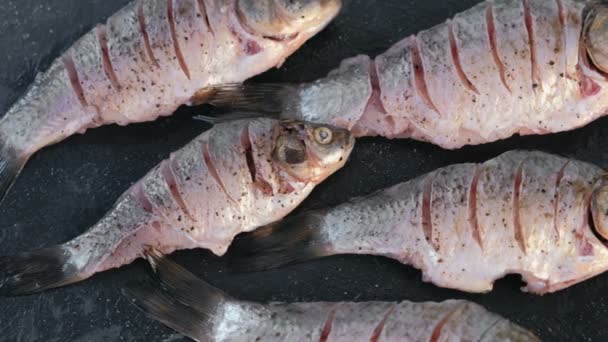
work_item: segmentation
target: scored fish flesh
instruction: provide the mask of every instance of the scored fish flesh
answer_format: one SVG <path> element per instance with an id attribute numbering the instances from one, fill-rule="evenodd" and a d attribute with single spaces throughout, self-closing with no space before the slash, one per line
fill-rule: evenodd
<path id="1" fill-rule="evenodd" d="M 162 322 L 177 331 L 197 341 L 402 341 L 492 341 L 531 342 L 540 340 L 529 331 L 471 302 L 460 300 L 450 300 L 439 303 L 387 302 L 332 303 L 328 302 L 304 303 L 281 303 L 261 304 L 233 299 L 189 272 L 155 252 L 151 252 L 148 258 L 159 279 L 158 284 L 150 286 L 132 286 L 125 291 L 135 304 L 153 318 Z"/>
<path id="2" fill-rule="evenodd" d="M 608 179 L 604 170 L 590 164 L 539 152 L 512 151 L 482 164 L 461 164 L 445 167 L 429 174 L 328 210 L 312 211 L 260 229 L 252 234 L 237 238 L 233 245 L 236 252 L 244 256 L 242 262 L 250 269 L 264 269 L 334 254 L 371 254 L 389 257 L 422 270 L 423 279 L 439 286 L 471 292 L 491 291 L 494 282 L 508 274 L 521 274 L 527 286 L 523 289 L 538 294 L 558 291 L 608 270 L 608 247 L 605 241 L 608 236 Z"/>
<path id="3" fill-rule="evenodd" d="M 258 119 L 251 121 L 243 120 L 217 125 L 174 153 L 126 191 L 105 216 L 85 233 L 64 244 L 11 256 L 0 257 L 0 295 L 25 294 L 80 281 L 98 272 L 126 264 L 141 256 L 145 246 L 152 246 L 167 254 L 178 249 L 207 248 L 217 255 L 223 255 L 235 235 L 278 220 L 294 209 L 308 196 L 315 186 L 344 165 L 354 145 L 354 139 L 348 131 L 318 124 L 267 119 Z"/>
<path id="4" fill-rule="evenodd" d="M 350 129 L 358 136 L 381 136 L 391 138 L 411 138 L 429 142 L 450 149 L 495 141 L 515 135 L 546 134 L 578 128 L 608 113 L 608 5 L 595 1 L 557 0 L 496 0 L 484 2 L 435 27 L 404 39 L 377 57 L 359 56 L 346 60 L 325 78 L 301 85 L 269 84 L 223 85 L 214 88 L 215 96 L 210 102 L 220 106 L 256 110 L 279 116 L 330 124 Z"/>
<path id="5" fill-rule="evenodd" d="M 53 62 L 47 71 L 38 75 L 29 90 L 9 110 L 0 122 L 0 197 L 5 194 L 30 156 L 43 147 L 57 142 L 77 132 L 107 124 L 125 124 L 155 120 L 158 116 L 171 114 L 181 105 L 203 101 L 204 94 L 198 93 L 201 89 L 214 84 L 229 82 L 239 82 L 279 65 L 305 42 L 329 23 L 337 14 L 341 6 L 340 0 L 138 0 L 132 2 L 81 38 L 59 58 Z"/>

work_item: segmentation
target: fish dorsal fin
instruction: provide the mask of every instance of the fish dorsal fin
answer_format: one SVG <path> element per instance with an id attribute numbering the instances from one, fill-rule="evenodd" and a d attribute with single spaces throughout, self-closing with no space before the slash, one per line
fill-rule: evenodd
<path id="1" fill-rule="evenodd" d="M 205 102 L 217 107 L 224 108 L 257 112 L 269 114 L 273 113 L 278 114 L 282 113 L 289 109 L 289 100 L 296 96 L 298 86 L 287 83 L 250 83 L 246 84 L 228 84 L 216 85 L 205 89 L 206 97 Z"/>

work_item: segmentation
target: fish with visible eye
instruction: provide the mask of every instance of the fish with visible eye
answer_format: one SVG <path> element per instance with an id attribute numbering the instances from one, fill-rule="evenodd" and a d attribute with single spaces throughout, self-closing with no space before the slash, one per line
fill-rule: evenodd
<path id="1" fill-rule="evenodd" d="M 346 130 L 323 125 L 294 121 L 281 121 L 269 119 L 235 121 L 216 125 L 162 162 L 124 193 L 106 215 L 85 233 L 63 244 L 17 255 L 0 257 L 0 295 L 27 294 L 80 281 L 98 272 L 127 264 L 141 256 L 146 246 L 152 246 L 166 254 L 179 249 L 206 248 L 218 255 L 224 254 L 235 235 L 278 220 L 296 208 L 318 184 L 342 167 L 346 163 L 355 143 L 353 136 Z"/>
<path id="2" fill-rule="evenodd" d="M 82 133 L 88 129 L 109 124 L 123 125 L 154 120 L 160 116 L 172 114 L 179 106 L 205 102 L 205 92 L 200 90 L 215 84 L 242 81 L 279 65 L 305 42 L 326 26 L 338 13 L 341 7 L 341 0 L 138 0 L 130 3 L 82 37 L 59 58 L 54 61 L 46 72 L 39 74 L 29 89 L 8 111 L 0 121 L 0 200 L 4 196 L 29 158 L 41 148 L 58 142 L 78 132 Z"/>
<path id="3" fill-rule="evenodd" d="M 441 24 L 404 39 L 374 58 L 358 56 L 345 60 L 326 77 L 313 82 L 301 84 L 277 84 L 253 83 L 242 85 L 228 84 L 209 88 L 210 102 L 218 106 L 263 112 L 268 116 L 295 119 L 330 124 L 349 129 L 357 136 L 381 136 L 389 138 L 410 138 L 429 142 L 450 149 L 491 142 L 516 135 L 547 134 L 578 128 L 608 113 L 608 5 L 597 1 L 559 0 L 497 0 L 483 2 Z M 218 119 L 231 119 L 229 114 Z"/>

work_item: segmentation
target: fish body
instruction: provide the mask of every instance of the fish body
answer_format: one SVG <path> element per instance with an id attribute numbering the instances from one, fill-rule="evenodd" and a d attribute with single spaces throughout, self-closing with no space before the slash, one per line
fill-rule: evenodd
<path id="1" fill-rule="evenodd" d="M 145 246 L 152 246 L 167 254 L 177 249 L 206 248 L 219 255 L 223 254 L 235 235 L 272 222 L 286 215 L 305 199 L 317 184 L 344 165 L 353 147 L 354 141 L 348 131 L 298 122 L 282 122 L 270 119 L 259 119 L 251 121 L 245 120 L 221 124 L 204 133 L 162 162 L 124 193 L 105 216 L 85 233 L 64 244 L 14 256 L 0 257 L 0 294 L 22 294 L 67 284 L 86 278 L 97 272 L 124 265 L 141 256 Z M 314 136 L 319 130 L 331 135 L 331 140 L 318 143 Z M 292 154 L 300 154 L 302 158 L 294 160 Z"/>
<path id="2" fill-rule="evenodd" d="M 307 40 L 328 24 L 340 8 L 340 0 L 324 1 L 265 1 L 266 7 L 251 7 L 252 0 L 139 0 L 132 2 L 86 34 L 52 63 L 47 71 L 38 75 L 29 90 L 9 109 L 0 122 L 0 192 L 6 192 L 29 157 L 43 147 L 57 142 L 77 132 L 108 124 L 125 125 L 131 123 L 155 120 L 159 116 L 172 114 L 179 106 L 203 101 L 204 95 L 199 93 L 201 89 L 217 83 L 240 82 L 280 64 Z M 271 30 L 265 27 L 274 24 Z"/>
<path id="3" fill-rule="evenodd" d="M 460 300 L 450 300 L 440 303 L 384 302 L 336 303 L 327 302 L 305 303 L 282 303 L 260 304 L 233 299 L 172 262 L 155 256 L 152 264 L 163 286 L 143 288 L 132 287 L 127 293 L 137 305 L 154 318 L 197 341 L 397 341 L 457 341 L 540 341 L 531 332 L 473 303 Z"/>
<path id="4" fill-rule="evenodd" d="M 491 290 L 495 281 L 509 274 L 520 274 L 527 285 L 524 290 L 538 294 L 558 291 L 608 270 L 608 247 L 605 242 L 606 188 L 604 170 L 590 164 L 539 152 L 512 151 L 481 164 L 459 164 L 447 167 L 357 200 L 323 211 L 306 213 L 260 230 L 235 245 L 235 250 L 258 256 L 247 260 L 254 268 L 267 268 L 327 255 L 342 254 L 371 254 L 389 257 L 422 270 L 424 280 L 440 286 L 470 292 L 486 292 Z"/>
<path id="5" fill-rule="evenodd" d="M 578 128 L 608 113 L 608 54 L 603 47 L 608 35 L 607 6 L 593 1 L 559 0 L 495 0 L 485 1 L 439 25 L 403 39 L 375 58 L 362 55 L 345 60 L 325 78 L 309 83 L 297 85 L 257 84 L 218 87 L 216 97 L 211 102 L 221 106 L 261 109 L 287 117 L 331 124 L 350 129 L 358 136 L 381 136 L 389 138 L 411 138 L 432 143 L 448 149 L 497 141 L 514 135 L 547 134 Z"/>

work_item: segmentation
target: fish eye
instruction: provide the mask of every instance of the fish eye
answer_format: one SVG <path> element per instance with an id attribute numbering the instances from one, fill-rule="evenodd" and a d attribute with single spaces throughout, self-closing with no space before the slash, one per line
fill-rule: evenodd
<path id="1" fill-rule="evenodd" d="M 330 144 L 332 142 L 333 138 L 333 134 L 331 130 L 329 128 L 325 127 L 319 127 L 314 130 L 314 138 L 317 143 L 324 145 Z"/>

